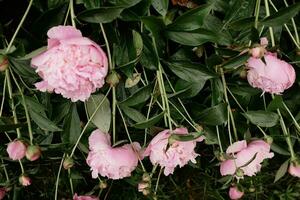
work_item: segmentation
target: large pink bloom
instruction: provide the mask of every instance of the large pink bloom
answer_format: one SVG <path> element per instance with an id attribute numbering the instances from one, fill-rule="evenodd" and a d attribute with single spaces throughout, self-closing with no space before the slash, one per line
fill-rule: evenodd
<path id="1" fill-rule="evenodd" d="M 266 92 L 274 94 L 280 94 L 285 90 L 292 86 L 295 81 L 295 77 L 296 77 L 294 68 L 288 63 L 282 60 L 278 59 L 276 55 L 268 52 L 263 57 L 264 61 L 259 58 L 250 57 L 247 62 L 248 71 L 247 78 L 249 83 L 252 87 L 259 88 Z"/>
<path id="2" fill-rule="evenodd" d="M 78 196 L 76 192 L 73 197 L 73 200 L 99 200 L 99 198 L 94 196 Z"/>
<path id="3" fill-rule="evenodd" d="M 78 100 L 84 101 L 89 97 L 91 93 L 95 92 L 97 88 L 101 88 L 103 86 L 105 77 L 107 75 L 108 65 L 107 58 L 101 47 L 86 37 L 82 37 L 81 32 L 72 26 L 58 26 L 50 29 L 47 34 L 49 38 L 47 50 L 31 60 L 31 65 L 36 68 L 36 71 L 43 80 L 35 84 L 36 88 L 44 92 L 46 91 L 53 92 L 60 94 L 65 98 L 69 98 L 74 102 Z"/>
<path id="4" fill-rule="evenodd" d="M 240 191 L 235 185 L 234 187 L 230 187 L 229 191 L 229 195 L 230 199 L 234 200 L 238 200 L 238 199 L 242 198 L 242 197 L 244 194 L 244 192 Z"/>
<path id="5" fill-rule="evenodd" d="M 271 158 L 275 155 L 274 154 L 270 152 L 270 145 L 264 141 L 262 140 L 257 140 L 253 141 L 248 144 L 244 139 L 243 141 L 239 141 L 234 143 L 230 146 L 228 148 L 226 152 L 228 154 L 234 157 L 231 159 L 226 160 L 222 162 L 220 168 L 220 172 L 222 176 L 229 175 L 235 175 L 236 172 L 238 168 L 242 170 L 244 175 L 251 176 L 255 175 L 255 174 L 261 170 L 261 163 L 262 163 L 264 159 Z"/>
<path id="6" fill-rule="evenodd" d="M 182 167 L 190 161 L 196 163 L 195 159 L 198 155 L 194 150 L 197 141 L 201 141 L 205 138 L 202 136 L 196 140 L 184 142 L 176 141 L 168 147 L 168 139 L 172 133 L 168 130 L 164 130 L 156 135 L 152 140 L 149 145 L 144 152 L 144 156 L 150 156 L 150 160 L 153 165 L 159 164 L 162 167 L 164 167 L 164 174 L 167 176 L 173 173 L 176 166 Z M 188 134 L 188 130 L 185 128 L 176 128 L 173 132 L 177 134 Z"/>
<path id="7" fill-rule="evenodd" d="M 13 160 L 18 160 L 23 158 L 26 154 L 26 148 L 27 148 L 25 144 L 19 140 L 18 141 L 17 139 L 13 141 L 8 144 L 7 149 L 7 153 L 8 153 L 10 158 Z"/>
<path id="8" fill-rule="evenodd" d="M 99 129 L 93 131 L 89 138 L 89 147 L 90 151 L 87 158 L 87 164 L 91 167 L 93 179 L 98 177 L 98 172 L 102 176 L 106 176 L 112 179 L 119 179 L 131 176 L 131 172 L 137 167 L 138 163 L 139 156 L 139 152 L 141 148 L 139 143 L 133 141 L 133 145 L 127 144 L 120 147 L 114 147 L 116 148 L 111 147 L 110 136 L 109 134 L 102 133 Z"/>

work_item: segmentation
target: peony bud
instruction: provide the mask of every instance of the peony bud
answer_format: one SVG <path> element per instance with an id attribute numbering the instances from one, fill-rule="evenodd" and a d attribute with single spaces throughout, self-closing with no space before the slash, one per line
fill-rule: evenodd
<path id="1" fill-rule="evenodd" d="M 7 153 L 8 153 L 10 158 L 13 160 L 19 160 L 23 158 L 25 156 L 26 152 L 26 145 L 21 141 L 17 139 L 13 141 L 8 144 L 7 149 Z"/>
<path id="2" fill-rule="evenodd" d="M 142 180 L 145 182 L 150 182 L 151 180 L 151 178 L 149 174 L 148 173 L 144 173 L 142 177 Z"/>
<path id="3" fill-rule="evenodd" d="M 100 189 L 104 189 L 107 188 L 107 184 L 106 181 L 100 181 L 99 187 Z"/>
<path id="4" fill-rule="evenodd" d="M 273 138 L 270 136 L 266 136 L 265 139 L 265 140 L 270 146 L 273 142 Z"/>
<path id="5" fill-rule="evenodd" d="M 22 175 L 19 177 L 19 183 L 23 186 L 27 186 L 31 185 L 31 180 L 28 176 Z"/>
<path id="6" fill-rule="evenodd" d="M 300 179 L 300 164 L 297 162 L 291 162 L 289 167 L 288 171 L 291 175 L 295 177 L 299 177 Z"/>
<path id="7" fill-rule="evenodd" d="M 3 71 L 5 71 L 8 67 L 8 60 L 6 56 L 2 55 L 0 55 L 0 72 Z"/>
<path id="8" fill-rule="evenodd" d="M 244 175 L 244 171 L 243 170 L 239 168 L 239 169 L 236 170 L 236 176 L 242 178 Z"/>
<path id="9" fill-rule="evenodd" d="M 106 81 L 109 85 L 110 84 L 111 87 L 114 87 L 118 84 L 121 77 L 120 76 L 117 72 L 113 71 L 107 76 Z"/>
<path id="10" fill-rule="evenodd" d="M 39 146 L 35 145 L 31 145 L 27 147 L 26 154 L 26 158 L 31 161 L 35 161 L 35 160 L 39 159 L 39 158 L 41 155 L 41 150 Z"/>
<path id="11" fill-rule="evenodd" d="M 64 169 L 68 170 L 68 169 L 72 168 L 74 164 L 74 159 L 73 161 L 72 157 L 69 157 L 65 158 L 65 159 L 63 163 L 63 165 Z"/>
<path id="12" fill-rule="evenodd" d="M 229 194 L 230 199 L 235 200 L 237 200 L 241 198 L 244 194 L 245 193 L 241 191 L 237 188 L 239 187 L 234 186 L 232 187 L 230 187 Z"/>
<path id="13" fill-rule="evenodd" d="M 260 58 L 263 57 L 266 51 L 264 47 L 260 46 L 256 47 L 255 47 L 251 49 L 250 49 L 249 53 L 250 53 L 252 57 L 256 58 Z"/>

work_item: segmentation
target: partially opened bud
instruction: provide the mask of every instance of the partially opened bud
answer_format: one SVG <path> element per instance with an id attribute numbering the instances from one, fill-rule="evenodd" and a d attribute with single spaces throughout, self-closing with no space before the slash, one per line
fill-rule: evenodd
<path id="1" fill-rule="evenodd" d="M 5 71 L 8 67 L 8 60 L 6 56 L 4 55 L 0 55 L 0 72 L 3 71 Z"/>
<path id="2" fill-rule="evenodd" d="M 19 178 L 19 183 L 23 186 L 27 186 L 31 185 L 31 180 L 28 176 L 24 175 L 21 175 Z"/>
<path id="3" fill-rule="evenodd" d="M 39 158 L 41 155 L 41 150 L 39 146 L 35 145 L 31 145 L 27 147 L 26 154 L 26 158 L 31 161 L 35 161 L 35 160 L 39 159 Z"/>
<path id="4" fill-rule="evenodd" d="M 297 162 L 291 162 L 289 167 L 288 171 L 291 175 L 295 177 L 299 177 L 300 179 L 300 164 Z"/>
<path id="5" fill-rule="evenodd" d="M 69 157 L 65 158 L 65 159 L 63 163 L 63 165 L 64 169 L 68 170 L 68 169 L 72 168 L 74 164 L 74 159 L 73 161 L 72 157 Z"/>

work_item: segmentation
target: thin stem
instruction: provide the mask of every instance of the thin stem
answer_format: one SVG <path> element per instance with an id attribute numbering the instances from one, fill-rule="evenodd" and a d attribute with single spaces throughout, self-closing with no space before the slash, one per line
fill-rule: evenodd
<path id="1" fill-rule="evenodd" d="M 154 195 L 155 194 L 156 196 L 157 192 L 160 179 L 163 169 L 164 168 L 161 168 L 158 175 L 155 187 Z"/>
<path id="2" fill-rule="evenodd" d="M 66 25 L 67 21 L 70 11 L 70 3 L 69 6 L 64 20 L 64 27 Z"/>
<path id="3" fill-rule="evenodd" d="M 22 174 L 26 173 L 25 172 L 23 165 L 21 161 L 22 160 L 18 160 L 18 162 L 19 162 Z"/>
<path id="4" fill-rule="evenodd" d="M 26 18 L 32 5 L 33 1 L 34 0 L 30 0 L 30 1 L 26 10 L 16 30 L 14 33 L 14 36 L 13 34 L 12 38 L 9 43 L 7 48 L 6 49 L 6 53 L 8 53 L 10 49 L 11 48 L 14 41 L 18 33 Z"/>
<path id="5" fill-rule="evenodd" d="M 117 107 L 119 111 L 121 117 L 124 125 L 125 131 L 129 140 L 131 145 L 132 145 L 132 148 L 135 152 L 137 156 L 143 170 L 143 172 L 146 172 L 146 170 L 140 158 L 139 153 L 135 148 L 133 144 L 133 142 L 130 136 L 127 126 L 125 119 L 121 110 L 119 106 L 117 104 Z"/>
<path id="6" fill-rule="evenodd" d="M 10 78 L 9 69 L 10 68 L 6 69 L 5 74 L 5 75 L 7 79 L 7 84 L 9 96 L 10 100 L 11 98 L 11 104 L 13 116 L 14 122 L 16 125 L 18 122 L 16 111 L 16 110 L 13 97 L 12 92 L 12 86 Z M 17 133 L 17 137 L 20 138 L 21 138 L 21 133 L 19 128 L 16 129 Z"/>
<path id="7" fill-rule="evenodd" d="M 112 87 L 112 122 L 113 138 L 113 144 L 115 144 L 116 140 L 116 106 L 117 102 L 116 97 L 116 88 L 114 87 Z"/>
<path id="8" fill-rule="evenodd" d="M 264 106 L 264 109 L 267 110 L 266 99 L 265 98 L 265 94 L 262 94 Z"/>
<path id="9" fill-rule="evenodd" d="M 5 77 L 3 87 L 2 98 L 0 112 L 0 116 L 2 116 L 3 108 L 5 99 L 6 91 L 7 79 L 6 75 Z"/>
<path id="10" fill-rule="evenodd" d="M 30 144 L 33 145 L 33 135 L 31 123 L 30 117 L 27 105 L 25 99 L 24 95 L 21 88 L 18 83 L 18 82 L 15 77 L 12 71 L 10 71 L 12 77 L 21 95 L 22 101 L 23 101 L 23 105 L 25 112 L 26 119 L 27 121 L 28 129 L 30 140 Z"/>
<path id="11" fill-rule="evenodd" d="M 257 0 L 256 2 L 255 11 L 255 22 L 254 26 L 257 30 L 258 26 L 258 20 L 259 16 L 260 6 L 261 0 Z"/>
<path id="12" fill-rule="evenodd" d="M 65 154 L 63 154 L 63 157 L 62 157 L 58 172 L 56 180 L 55 189 L 55 200 L 57 200 L 58 191 L 58 187 L 59 183 L 60 175 L 63 164 L 63 162 L 65 158 Z"/>
<path id="13" fill-rule="evenodd" d="M 298 33 L 296 24 L 294 18 L 292 17 L 291 19 L 295 34 L 297 43 L 299 44 L 300 42 Z M 284 0 L 284 2 L 286 6 L 287 8 L 288 6 L 288 4 L 286 0 Z"/>
<path id="14" fill-rule="evenodd" d="M 68 173 L 70 185 L 72 196 L 74 193 L 73 184 L 71 176 L 71 169 L 68 169 Z"/>
<path id="15" fill-rule="evenodd" d="M 269 27 L 269 30 L 271 39 L 272 47 L 276 46 L 275 45 L 275 42 L 273 28 L 271 27 Z M 270 12 L 268 0 L 264 0 L 265 5 L 266 15 L 267 17 L 270 16 Z"/>
<path id="16" fill-rule="evenodd" d="M 69 6 L 70 8 L 71 20 L 72 26 L 76 28 L 76 24 L 74 19 L 75 19 L 74 7 L 74 3 L 73 0 L 70 0 Z"/>
<path id="17" fill-rule="evenodd" d="M 1 159 L 3 169 L 7 182 L 11 182 L 10 181 L 7 170 L 5 166 L 5 164 L 2 158 Z"/>
<path id="18" fill-rule="evenodd" d="M 294 117 L 293 115 L 285 103 L 283 101 L 283 104 L 284 108 L 285 108 L 292 119 L 295 126 L 300 133 L 300 127 L 297 121 Z"/>
<path id="19" fill-rule="evenodd" d="M 225 152 L 223 150 L 223 149 L 220 137 L 219 130 L 218 126 L 216 126 L 216 130 L 217 134 L 218 142 L 220 149 L 221 153 Z"/>
<path id="20" fill-rule="evenodd" d="M 114 69 L 114 66 L 112 64 L 111 53 L 109 44 L 106 34 L 105 30 L 102 23 L 100 23 L 100 26 L 103 37 L 104 38 L 107 51 L 108 54 L 108 58 L 110 70 Z"/>
<path id="21" fill-rule="evenodd" d="M 80 141 L 80 140 L 84 133 L 91 121 L 94 117 L 97 112 L 103 103 L 109 93 L 111 89 L 110 87 L 109 89 L 105 95 L 105 96 L 96 108 L 94 112 L 92 114 L 88 120 L 86 124 L 82 130 L 72 150 L 70 156 L 71 157 L 73 156 L 78 145 Z"/>

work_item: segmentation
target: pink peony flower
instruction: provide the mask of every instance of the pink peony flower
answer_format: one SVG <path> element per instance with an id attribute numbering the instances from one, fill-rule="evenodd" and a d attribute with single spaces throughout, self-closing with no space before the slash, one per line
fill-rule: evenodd
<path id="1" fill-rule="evenodd" d="M 201 141 L 205 138 L 202 136 L 197 139 L 198 140 L 184 142 L 176 141 L 168 147 L 168 139 L 172 133 L 168 130 L 164 130 L 156 135 L 152 140 L 144 152 L 144 156 L 150 156 L 150 160 L 153 165 L 159 164 L 160 166 L 165 168 L 163 173 L 167 176 L 173 173 L 176 166 L 182 167 L 190 161 L 196 163 L 195 159 L 198 155 L 194 150 L 197 141 Z M 188 134 L 188 130 L 185 128 L 178 128 L 173 131 L 177 134 Z"/>
<path id="2" fill-rule="evenodd" d="M 94 196 L 78 196 L 76 192 L 73 197 L 73 200 L 99 200 L 99 198 Z"/>
<path id="3" fill-rule="evenodd" d="M 96 91 L 96 89 L 102 87 L 108 70 L 108 64 L 106 55 L 98 45 L 86 37 L 82 37 L 81 32 L 72 26 L 58 26 L 50 29 L 47 34 L 49 38 L 47 50 L 31 60 L 31 64 L 43 80 L 35 84 L 38 90 L 45 92 L 46 91 L 53 92 L 60 94 L 65 98 L 69 98 L 74 102 L 78 100 L 84 101 L 89 98 L 90 94 Z"/>
<path id="4" fill-rule="evenodd" d="M 6 188 L 0 188 L 0 200 L 4 199 L 4 198 L 6 194 Z"/>
<path id="5" fill-rule="evenodd" d="M 25 156 L 26 152 L 26 145 L 22 142 L 21 141 L 16 139 L 16 140 L 13 141 L 8 144 L 7 149 L 7 153 L 8 153 L 10 158 L 13 160 L 17 160 L 21 159 Z"/>
<path id="6" fill-rule="evenodd" d="M 280 94 L 285 90 L 292 86 L 295 81 L 295 77 L 296 77 L 294 68 L 288 63 L 282 60 L 278 59 L 276 55 L 268 52 L 263 56 L 264 61 L 258 58 L 250 57 L 247 62 L 248 71 L 247 78 L 250 85 L 255 88 L 261 88 L 264 92 L 268 92 L 274 94 Z"/>
<path id="7" fill-rule="evenodd" d="M 291 163 L 289 167 L 288 171 L 292 176 L 299 177 L 300 179 L 300 165 L 298 164 Z"/>
<path id="8" fill-rule="evenodd" d="M 138 163 L 139 156 L 138 154 L 141 148 L 139 143 L 135 142 L 131 145 L 130 144 L 126 144 L 120 147 L 111 147 L 110 136 L 109 134 L 102 133 L 99 129 L 93 131 L 89 138 L 89 147 L 90 151 L 87 158 L 87 164 L 91 167 L 93 179 L 98 177 L 98 172 L 102 176 L 106 176 L 112 179 L 119 179 L 131 176 L 131 172 L 137 167 Z"/>
<path id="9" fill-rule="evenodd" d="M 235 185 L 234 187 L 230 187 L 229 191 L 229 195 L 230 199 L 234 200 L 238 200 L 238 199 L 242 198 L 242 197 L 244 194 L 244 192 L 240 191 L 239 190 Z"/>
<path id="10" fill-rule="evenodd" d="M 226 152 L 228 154 L 232 155 L 234 159 L 229 159 L 222 162 L 220 166 L 220 172 L 222 176 L 229 175 L 236 175 L 237 170 L 238 169 L 242 170 L 243 174 L 242 175 L 252 176 L 259 172 L 261 168 L 261 163 L 262 163 L 264 159 L 271 158 L 275 155 L 274 154 L 270 152 L 270 144 L 269 144 L 262 140 L 257 140 L 250 142 L 247 146 L 247 143 L 244 139 L 243 141 L 239 141 L 234 143 L 230 146 L 228 148 Z M 239 177 L 242 174 L 238 174 Z"/>

